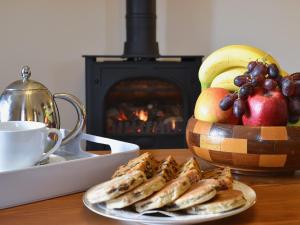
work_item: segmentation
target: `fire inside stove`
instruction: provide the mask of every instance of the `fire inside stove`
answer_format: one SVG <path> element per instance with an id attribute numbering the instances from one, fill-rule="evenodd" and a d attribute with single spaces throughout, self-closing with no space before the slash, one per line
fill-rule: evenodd
<path id="1" fill-rule="evenodd" d="M 145 135 L 168 134 L 178 134 L 182 133 L 184 129 L 181 90 L 175 85 L 166 81 L 156 80 L 133 80 L 123 81 L 115 85 L 109 92 L 106 99 L 107 104 L 106 119 L 106 133 L 112 135 Z"/>

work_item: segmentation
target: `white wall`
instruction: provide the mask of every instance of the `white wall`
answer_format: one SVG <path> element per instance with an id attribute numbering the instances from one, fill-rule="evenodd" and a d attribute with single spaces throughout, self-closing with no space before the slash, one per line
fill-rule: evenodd
<path id="1" fill-rule="evenodd" d="M 259 47 L 272 54 L 288 72 L 300 71 L 300 63 L 298 59 L 300 51 L 300 25 L 300 15 L 299 11 L 300 5 L 300 1 L 296 0 L 254 0 L 250 1 L 242 0 L 213 0 L 213 13 L 211 18 L 213 22 L 212 39 L 212 50 L 228 44 L 237 43 L 244 43 Z"/>
<path id="2" fill-rule="evenodd" d="M 24 1 L 12 0 L 0 0 L 0 73 L 1 75 L 0 86 L 1 91 L 10 83 L 15 80 L 19 79 L 19 71 L 22 65 L 30 65 L 32 72 L 32 79 L 39 81 L 49 88 L 53 93 L 58 92 L 65 92 L 74 94 L 84 101 L 84 59 L 80 56 L 87 53 L 98 53 L 106 51 L 106 1 L 92 0 L 55 0 L 51 1 L 45 0 L 28 0 Z M 67 103 L 61 105 L 62 126 L 70 128 L 74 125 L 75 113 Z"/>
<path id="3" fill-rule="evenodd" d="M 29 64 L 32 69 L 32 78 L 44 84 L 53 92 L 67 92 L 76 95 L 84 102 L 84 60 L 80 55 L 87 54 L 123 54 L 123 44 L 125 40 L 125 0 L 51 0 L 28 0 L 24 1 L 10 0 L 0 0 L 0 88 L 1 92 L 9 83 L 19 78 L 19 71 L 22 65 Z M 296 71 L 299 67 L 297 54 L 300 50 L 299 38 L 300 32 L 299 24 L 300 20 L 300 15 L 297 11 L 300 7 L 300 0 L 249 0 L 157 0 L 157 37 L 161 54 L 206 54 L 224 45 L 235 43 L 250 44 L 261 48 L 273 54 L 287 71 L 291 72 Z M 74 123 L 75 116 L 70 106 L 59 102 L 63 127 L 71 128 Z"/>

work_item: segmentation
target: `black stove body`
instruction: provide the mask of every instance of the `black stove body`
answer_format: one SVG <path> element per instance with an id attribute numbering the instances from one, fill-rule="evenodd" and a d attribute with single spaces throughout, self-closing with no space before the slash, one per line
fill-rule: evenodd
<path id="1" fill-rule="evenodd" d="M 138 144 L 142 149 L 167 148 L 181 148 L 186 147 L 185 138 L 185 128 L 187 121 L 192 114 L 195 103 L 200 91 L 200 83 L 198 79 L 198 71 L 202 61 L 202 56 L 160 56 L 156 39 L 156 0 L 126 0 L 126 27 L 127 33 L 123 55 L 116 56 L 106 55 L 85 55 L 86 91 L 87 133 L 112 138 Z M 106 147 L 88 142 L 87 149 L 104 149 Z"/>

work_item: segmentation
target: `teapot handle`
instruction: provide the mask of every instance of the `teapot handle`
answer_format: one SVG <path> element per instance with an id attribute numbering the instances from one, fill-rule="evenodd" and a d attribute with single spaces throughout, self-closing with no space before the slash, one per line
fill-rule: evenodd
<path id="1" fill-rule="evenodd" d="M 72 104 L 76 111 L 77 115 L 77 122 L 75 126 L 71 132 L 62 140 L 62 145 L 64 145 L 70 141 L 72 139 L 81 131 L 82 131 L 85 125 L 86 113 L 85 109 L 83 105 L 78 98 L 72 95 L 64 93 L 56 93 L 54 94 L 53 95 L 54 99 L 56 98 L 65 100 Z"/>

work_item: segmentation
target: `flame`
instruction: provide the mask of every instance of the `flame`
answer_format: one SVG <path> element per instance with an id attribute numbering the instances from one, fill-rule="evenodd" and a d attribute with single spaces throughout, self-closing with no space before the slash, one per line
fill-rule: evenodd
<path id="1" fill-rule="evenodd" d="M 148 119 L 148 111 L 146 111 L 142 109 L 140 110 L 136 110 L 134 113 L 134 115 L 138 117 L 139 119 L 140 120 L 146 122 Z"/>
<path id="2" fill-rule="evenodd" d="M 172 130 L 175 130 L 176 126 L 176 122 L 173 118 L 171 121 L 171 126 Z"/>
<path id="3" fill-rule="evenodd" d="M 128 120 L 127 116 L 124 114 L 125 113 L 121 111 L 121 113 L 120 111 L 117 119 L 120 121 L 124 121 Z"/>

